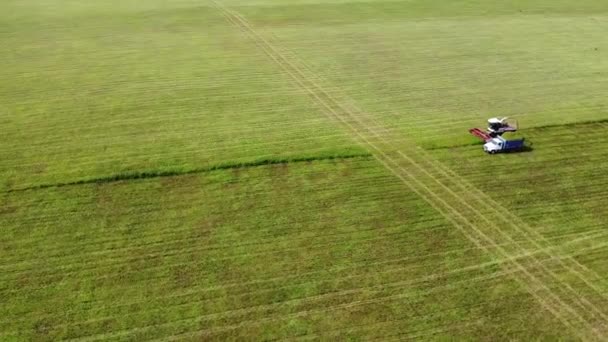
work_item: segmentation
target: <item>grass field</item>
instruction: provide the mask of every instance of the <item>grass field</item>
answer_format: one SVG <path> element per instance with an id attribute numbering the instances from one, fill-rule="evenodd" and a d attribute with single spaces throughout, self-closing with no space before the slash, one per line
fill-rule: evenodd
<path id="1" fill-rule="evenodd" d="M 0 340 L 128 340 L 325 339 L 604 340 L 608 338 L 608 189 L 607 185 L 608 125 L 608 3 L 588 0 L 479 1 L 215 0 L 86 1 L 70 0 L 4 0 L 0 5 L 0 294 Z M 532 148 L 522 153 L 487 156 L 466 130 L 493 116 L 515 116 Z"/>

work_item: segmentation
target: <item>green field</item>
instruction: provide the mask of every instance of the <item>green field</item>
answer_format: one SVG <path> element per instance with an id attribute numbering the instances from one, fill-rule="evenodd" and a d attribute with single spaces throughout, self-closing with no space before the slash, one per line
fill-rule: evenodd
<path id="1" fill-rule="evenodd" d="M 0 340 L 263 340 L 267 339 L 376 340 L 430 339 L 485 340 L 608 340 L 608 161 L 608 2 L 585 0 L 458 0 L 454 1 L 244 0 L 5 0 L 0 3 L 0 299 Z M 466 130 L 493 116 L 515 116 L 531 148 L 523 152 L 488 156 Z"/>

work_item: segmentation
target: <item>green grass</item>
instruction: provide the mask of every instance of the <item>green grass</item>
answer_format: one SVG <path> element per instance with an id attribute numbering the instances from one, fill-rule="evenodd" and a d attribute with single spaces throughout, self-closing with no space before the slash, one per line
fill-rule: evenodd
<path id="1" fill-rule="evenodd" d="M 465 240 L 421 199 L 396 185 L 392 176 L 372 160 L 351 159 L 214 171 L 196 175 L 26 191 L 7 195 L 3 203 L 1 247 L 5 251 L 0 265 L 3 276 L 0 288 L 5 298 L 0 318 L 1 338 L 51 339 L 84 337 L 141 339 L 166 337 L 183 333 L 218 339 L 253 337 L 277 338 L 308 334 L 379 337 L 385 334 L 429 334 L 489 337 L 499 330 L 505 336 L 551 335 L 556 323 L 536 312 L 535 302 L 494 264 L 482 265 L 490 259 Z M 520 333 L 518 315 L 540 323 Z"/>
<path id="2" fill-rule="evenodd" d="M 67 182 L 39 184 L 29 187 L 8 189 L 7 192 L 15 192 L 40 189 L 88 184 L 99 184 L 123 181 L 154 178 L 182 176 L 201 173 L 218 170 L 235 169 L 260 166 L 282 164 L 306 162 L 340 159 L 340 160 L 361 157 L 372 157 L 369 153 L 354 153 L 350 154 L 318 154 L 310 156 L 303 155 L 293 158 L 279 159 L 281 158 L 267 159 L 260 159 L 247 162 L 237 162 L 217 164 L 202 168 L 183 169 L 169 169 L 121 173 L 100 177 L 93 177 L 80 179 Z"/>
<path id="3" fill-rule="evenodd" d="M 488 156 L 480 156 L 482 150 L 481 146 L 460 146 L 433 150 L 433 154 L 441 161 L 484 191 L 491 193 L 505 205 L 534 226 L 544 235 L 549 236 L 566 232 L 577 232 L 597 230 L 602 231 L 608 218 L 604 209 L 604 181 L 601 175 L 605 173 L 608 164 L 604 163 L 608 141 L 605 132 L 607 126 L 605 122 L 595 122 L 582 124 L 546 127 L 526 130 L 526 137 L 533 150 L 525 153 Z M 599 273 L 605 273 L 605 263 L 595 263 Z M 580 257 L 585 258 L 584 252 Z"/>
<path id="4" fill-rule="evenodd" d="M 299 14 L 307 11 L 288 11 L 289 5 L 267 8 L 247 7 L 240 9 L 268 36 L 274 36 L 286 47 L 293 50 L 317 73 L 323 76 L 329 85 L 336 86 L 355 100 L 361 108 L 422 144 L 431 144 L 440 139 L 450 140 L 459 139 L 468 128 L 483 125 L 489 116 L 515 116 L 523 128 L 559 123 L 604 119 L 608 116 L 608 103 L 604 94 L 608 86 L 605 75 L 608 68 L 608 45 L 603 37 L 608 27 L 606 17 L 608 6 L 596 1 L 569 2 L 530 1 L 449 1 L 379 2 L 362 2 L 352 7 L 347 3 L 330 5 L 318 4 L 307 5 L 311 12 L 327 14 L 316 19 Z M 305 16 L 302 22 L 293 22 L 291 18 Z"/>
<path id="5" fill-rule="evenodd" d="M 569 340 L 608 337 L 608 245 L 606 205 L 608 90 L 608 5 L 600 1 L 532 0 L 383 1 L 317 0 L 227 0 L 219 2 L 246 18 L 254 32 L 224 16 L 221 8 L 206 0 L 93 1 L 67 0 L 6 0 L 0 3 L 0 298 L 0 340 L 288 339 L 298 337 L 332 340 L 353 339 Z M 524 153 L 487 156 L 467 129 L 484 126 L 488 116 L 514 116 L 532 149 Z"/>
<path id="6" fill-rule="evenodd" d="M 121 7 L 107 13 L 117 0 L 72 16 L 42 16 L 25 28 L 20 15 L 27 14 L 20 3 L 3 4 L 0 11 L 16 15 L 2 17 L 3 27 L 7 27 L 0 43 L 9 47 L 0 57 L 3 67 L 0 73 L 0 114 L 3 133 L 0 137 L 0 176 L 6 189 L 92 177 L 106 177 L 113 174 L 179 168 L 200 168 L 222 163 L 251 162 L 258 159 L 291 158 L 304 154 L 335 154 L 350 153 L 354 147 L 349 138 L 331 122 L 318 114 L 316 109 L 261 53 L 257 53 L 254 44 L 230 29 L 217 11 L 199 4 L 183 8 L 179 6 L 166 8 L 158 1 L 157 8 Z M 41 2 L 36 5 L 43 9 L 65 5 L 67 9 L 80 8 L 79 2 Z"/>

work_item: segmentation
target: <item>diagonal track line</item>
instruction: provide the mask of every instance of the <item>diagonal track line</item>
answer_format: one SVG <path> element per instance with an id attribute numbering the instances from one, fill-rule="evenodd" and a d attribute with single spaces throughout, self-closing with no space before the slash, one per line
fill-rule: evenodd
<path id="1" fill-rule="evenodd" d="M 574 290 L 570 285 L 560 280 L 555 273 L 546 268 L 541 269 L 541 275 L 550 278 L 544 281 L 528 271 L 529 266 L 514 259 L 514 254 L 526 249 L 519 245 L 519 251 L 509 251 L 503 248 L 483 230 L 485 226 L 489 226 L 504 238 L 513 242 L 512 237 L 500 229 L 486 216 L 438 179 L 436 175 L 429 172 L 420 163 L 421 158 L 414 153 L 406 154 L 396 148 L 381 135 L 382 130 L 372 129 L 375 125 L 368 122 L 362 122 L 361 116 L 333 98 L 330 94 L 316 83 L 311 76 L 306 74 L 265 39 L 258 34 L 244 18 L 216 1 L 212 0 L 228 21 L 240 29 L 252 39 L 262 51 L 287 73 L 298 85 L 310 95 L 321 108 L 325 114 L 346 126 L 352 133 L 354 139 L 374 152 L 374 157 L 396 176 L 402 180 L 409 188 L 423 198 L 474 243 L 489 253 L 489 247 L 494 248 L 504 258 L 511 261 L 513 267 L 521 271 L 522 276 L 515 279 L 525 288 L 551 313 L 581 338 L 603 339 L 605 333 L 595 324 L 600 316 L 603 329 L 607 316 L 592 303 Z M 593 319 L 583 316 L 588 311 L 593 311 Z M 539 265 L 538 259 L 532 257 L 530 262 Z M 571 304 L 564 301 L 568 298 L 576 300 Z M 556 285 L 555 289 L 549 288 L 546 283 Z M 465 212 L 460 212 L 459 204 L 464 206 Z M 573 321 L 583 326 L 578 328 Z M 559 290 L 568 294 L 555 293 Z M 450 202 L 443 198 L 453 198 Z M 418 160 L 413 159 L 412 155 L 418 157 Z M 438 189 L 430 188 L 439 185 Z M 578 272 L 579 279 L 583 276 Z M 486 221 L 483 226 L 480 221 Z"/>
<path id="2" fill-rule="evenodd" d="M 449 179 L 448 184 L 455 184 L 467 194 L 474 201 L 476 206 L 483 207 L 501 219 L 501 223 L 512 227 L 537 249 L 542 250 L 550 257 L 558 260 L 562 267 L 572 273 L 604 300 L 608 300 L 608 294 L 603 291 L 595 284 L 588 279 L 588 275 L 597 281 L 601 281 L 602 277 L 576 260 L 572 257 L 561 258 L 540 245 L 539 241 L 549 243 L 544 237 L 509 210 L 501 205 L 486 194 L 476 188 L 454 172 L 427 154 L 422 148 L 412 145 L 408 151 L 410 155 L 406 155 L 401 151 L 397 151 L 401 156 L 408 159 L 413 155 L 419 155 L 418 160 L 427 164 L 429 168 L 420 168 L 423 172 L 428 174 L 436 183 L 442 183 L 437 177 L 429 174 L 427 170 L 434 169 Z M 348 110 L 354 111 L 358 117 L 365 117 L 373 123 L 366 127 L 374 127 L 382 134 L 381 139 L 386 142 L 390 141 L 385 136 L 392 136 L 393 132 L 382 126 L 373 118 L 368 117 L 355 106 L 351 105 Z M 606 328 L 605 324 L 608 320 L 608 316 L 585 298 L 580 300 L 593 310 L 598 316 L 602 317 L 604 328 Z M 487 224 L 494 225 L 496 220 L 489 219 L 475 208 L 465 203 L 471 209 L 485 220 Z M 309 72 L 312 77 L 321 80 L 306 63 L 299 61 Z M 460 197 L 444 184 L 440 185 L 457 197 Z M 576 292 L 569 284 L 565 284 L 571 292 Z M 403 139 L 392 139 L 403 143 Z M 347 104 L 351 102 L 346 99 Z"/>
<path id="3" fill-rule="evenodd" d="M 510 210 L 497 202 L 494 199 L 478 189 L 465 179 L 449 168 L 432 157 L 422 148 L 415 146 L 415 152 L 422 156 L 419 158 L 429 164 L 443 175 L 449 179 L 449 183 L 455 184 L 464 191 L 469 193 L 479 206 L 483 206 L 485 209 L 493 212 L 493 214 L 501 218 L 502 222 L 522 231 L 530 237 L 530 241 L 539 249 L 544 249 L 538 242 L 550 243 L 544 237 Z M 579 276 L 580 279 L 588 286 L 605 299 L 608 299 L 608 293 L 600 289 L 577 271 L 575 267 L 599 281 L 602 277 L 573 258 L 568 256 L 566 259 L 573 265 L 565 265 L 563 260 L 559 262 L 563 264 L 563 266 Z M 377 129 L 383 134 L 390 136 L 395 134 L 384 127 L 373 118 L 369 118 Z M 310 72 L 310 76 L 314 77 L 319 81 L 323 81 L 305 61 L 297 60 L 301 65 Z M 349 106 L 353 109 L 361 116 L 364 115 L 355 106 Z M 403 142 L 403 139 L 396 138 L 397 141 Z M 552 257 L 559 257 L 554 255 L 549 255 Z"/>
<path id="4" fill-rule="evenodd" d="M 479 205 L 480 205 L 491 211 L 504 222 L 530 236 L 530 240 L 536 248 L 543 249 L 539 242 L 550 243 L 547 239 L 511 211 L 501 205 L 488 195 L 476 188 L 470 183 L 450 169 L 428 155 L 427 161 L 435 165 L 438 170 L 447 177 L 451 178 L 456 185 L 464 191 L 470 192 Z M 601 290 L 597 285 L 592 282 L 584 275 L 580 272 L 586 273 L 597 281 L 601 281 L 602 277 L 592 270 L 582 264 L 572 257 L 568 256 L 564 259 L 571 264 L 566 264 L 563 258 L 559 258 L 562 266 L 573 273 L 589 287 L 605 299 L 608 299 L 608 294 Z M 427 153 L 420 148 L 421 153 L 425 154 Z M 552 257 L 556 256 L 548 254 Z"/>
<path id="5" fill-rule="evenodd" d="M 375 145 L 368 140 L 366 140 L 364 139 L 366 143 L 371 146 L 377 148 Z M 318 100 L 323 100 L 318 98 L 318 94 L 313 93 L 310 95 L 316 96 Z M 300 85 L 304 87 L 306 87 L 306 84 L 302 84 L 300 81 Z M 328 107 L 328 109 L 332 110 L 335 115 L 335 110 L 331 109 L 333 108 Z M 356 129 L 352 130 L 356 133 L 359 133 L 356 131 L 357 127 L 354 128 Z M 277 56 L 270 55 L 270 57 L 275 57 Z M 327 105 L 327 103 L 323 102 L 323 104 Z M 275 61 L 280 62 L 282 61 L 277 61 L 275 58 Z M 361 127 L 357 128 L 360 129 L 361 129 Z M 377 152 L 381 152 L 383 151 L 379 151 Z M 344 122 L 347 123 L 348 125 L 348 122 Z M 294 76 L 293 73 L 292 76 Z M 309 90 L 311 89 L 309 88 L 308 88 Z M 238 16 L 237 19 L 238 21 Z M 285 70 L 288 71 L 290 70 Z M 302 81 L 301 79 L 299 80 Z M 363 128 L 366 129 L 368 128 Z M 326 93 L 325 95 L 327 95 Z M 338 119 L 340 119 L 339 117 Z M 364 136 L 363 138 L 365 138 Z"/>
<path id="6" fill-rule="evenodd" d="M 449 182 L 454 184 L 467 193 L 476 201 L 476 204 L 490 211 L 502 220 L 501 222 L 511 226 L 523 233 L 525 237 L 539 249 L 544 249 L 538 242 L 550 243 L 547 239 L 507 208 L 501 205 L 485 193 L 476 188 L 462 177 L 446 166 L 433 158 L 423 149 L 417 146 L 411 146 L 416 150 L 407 152 L 421 154 L 420 160 L 430 164 L 431 168 L 435 169 L 444 176 L 448 178 Z M 564 259 L 571 264 L 567 265 L 563 259 L 558 256 L 549 253 L 549 256 L 560 259 L 560 264 L 574 274 L 590 288 L 592 289 L 605 300 L 608 299 L 608 294 L 587 278 L 589 276 L 593 278 L 597 281 L 602 281 L 602 277 L 573 258 L 569 256 Z M 374 127 L 387 136 L 392 136 L 394 133 L 383 127 L 373 118 L 367 118 L 372 121 Z M 316 75 L 310 66 L 304 62 L 295 57 L 291 60 L 297 60 L 303 67 L 309 71 L 310 75 L 319 81 L 322 81 L 320 77 Z M 360 116 L 365 116 L 355 106 L 349 106 Z M 398 138 L 392 139 L 403 143 L 403 139 Z M 349 99 L 344 99 L 346 103 L 350 103 Z M 587 273 L 587 276 L 580 273 Z"/>
<path id="7" fill-rule="evenodd" d="M 512 227 L 537 248 L 541 250 L 545 249 L 539 244 L 539 240 L 549 245 L 549 241 L 511 211 L 494 200 L 489 196 L 476 188 L 459 175 L 449 168 L 428 155 L 428 153 L 418 146 L 411 146 L 408 152 L 410 155 L 419 155 L 419 160 L 429 164 L 430 168 L 425 168 L 424 172 L 429 169 L 434 169 L 447 178 L 450 184 L 455 184 L 475 201 L 476 206 L 482 207 L 487 210 L 492 211 L 495 216 L 501 218 L 501 223 Z M 597 281 L 602 281 L 602 277 L 570 256 L 563 258 L 550 252 L 549 250 L 545 250 L 549 257 L 557 259 L 563 268 L 572 273 L 604 300 L 608 300 L 608 294 L 587 278 L 589 277 L 593 278 Z M 373 118 L 367 117 L 373 124 L 369 126 L 380 130 L 384 141 L 390 141 L 384 136 L 391 136 L 394 134 L 381 125 Z M 604 322 L 608 321 L 608 317 L 591 303 L 584 299 L 583 300 L 599 315 L 603 318 Z M 303 67 L 309 71 L 310 75 L 318 80 L 321 80 L 306 63 L 293 57 L 292 60 L 298 60 Z M 350 110 L 356 112 L 358 116 L 366 116 L 355 106 L 350 105 Z M 441 183 L 437 176 L 431 176 L 436 182 Z M 402 151 L 398 151 L 402 156 L 408 158 Z M 342 102 L 351 103 L 348 99 Z M 488 223 L 492 224 L 490 220 L 485 219 Z M 477 212 L 485 218 L 487 216 Z"/>

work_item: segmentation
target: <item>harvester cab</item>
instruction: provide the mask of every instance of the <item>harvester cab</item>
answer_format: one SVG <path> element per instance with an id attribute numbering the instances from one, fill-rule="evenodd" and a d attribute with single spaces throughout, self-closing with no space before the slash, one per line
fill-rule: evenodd
<path id="1" fill-rule="evenodd" d="M 509 122 L 507 117 L 502 118 L 492 118 L 488 120 L 488 126 L 487 130 L 489 134 L 493 137 L 500 136 L 506 132 L 513 132 L 517 131 L 517 122 Z"/>

